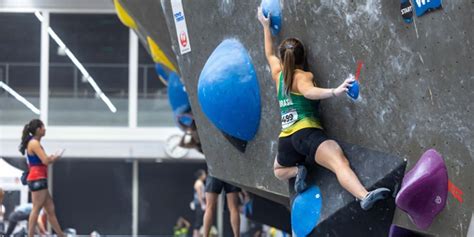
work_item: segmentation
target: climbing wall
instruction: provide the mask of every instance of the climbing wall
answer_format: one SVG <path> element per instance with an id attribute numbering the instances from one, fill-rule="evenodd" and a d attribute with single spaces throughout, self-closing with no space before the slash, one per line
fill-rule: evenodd
<path id="1" fill-rule="evenodd" d="M 257 32 L 260 28 L 255 19 L 257 2 L 211 1 L 206 2 L 202 1 L 190 2 L 184 1 L 183 4 L 191 48 L 191 52 L 180 56 L 180 50 L 176 51 L 181 74 L 184 79 L 203 146 L 209 171 L 213 175 L 229 182 L 234 183 L 255 193 L 260 194 L 272 200 L 289 205 L 287 185 L 274 177 L 272 169 L 278 143 L 277 138 L 280 130 L 277 100 L 274 94 L 275 88 L 269 76 L 262 53 L 263 46 L 260 35 L 255 33 L 249 34 L 243 32 Z M 252 60 L 258 78 L 261 98 L 261 118 L 257 134 L 247 145 L 244 153 L 235 148 L 225 137 L 210 121 L 202 111 L 197 95 L 198 79 L 207 60 L 216 47 L 217 47 L 223 40 L 235 38 L 243 44 Z M 171 34 L 174 47 L 178 48 L 174 21 L 170 2 L 164 0 L 162 3 Z"/>
<path id="2" fill-rule="evenodd" d="M 169 33 L 160 3 L 154 0 L 144 0 L 140 1 L 140 4 L 129 4 L 135 2 L 128 0 L 116 0 L 115 5 L 119 4 L 134 21 L 136 26 L 135 31 L 139 37 L 140 41 L 148 52 L 152 55 L 150 48 L 150 43 L 147 37 L 150 37 L 163 53 L 170 62 L 170 63 L 176 67 L 176 58 L 173 50 Z"/>
<path id="3" fill-rule="evenodd" d="M 451 186 L 446 208 L 435 219 L 432 225 L 424 232 L 441 236 L 466 236 L 474 204 L 472 187 L 474 178 L 473 166 L 474 154 L 474 116 L 473 31 L 474 2 L 468 0 L 450 1 L 443 2 L 443 8 L 414 18 L 411 23 L 405 23 L 400 12 L 400 1 L 354 0 L 336 0 L 292 1 L 281 1 L 282 17 L 281 31 L 275 41 L 279 42 L 286 37 L 297 37 L 304 42 L 308 52 L 309 69 L 314 73 L 316 82 L 320 87 L 337 87 L 350 73 L 355 74 L 358 60 L 363 62 L 360 77 L 360 95 L 356 102 L 343 96 L 321 102 L 321 112 L 325 129 L 329 135 L 340 140 L 407 159 L 407 171 L 415 164 L 424 151 L 434 147 L 445 159 Z M 168 27 L 179 68 L 187 90 L 197 123 L 209 169 L 214 176 L 243 187 L 272 200 L 289 205 L 289 194 L 288 185 L 274 178 L 272 168 L 277 149 L 277 139 L 280 128 L 280 114 L 273 84 L 263 53 L 263 30 L 256 18 L 259 1 L 215 0 L 182 0 L 183 8 L 191 51 L 184 54 L 180 53 L 173 12 L 170 1 L 162 0 L 161 5 Z M 261 117 L 257 134 L 247 144 L 245 152 L 238 151 L 210 121 L 203 112 L 197 96 L 198 81 L 206 61 L 217 46 L 226 39 L 235 39 L 242 43 L 250 57 L 258 78 L 261 100 Z M 398 210 L 393 221 L 397 225 L 410 229 L 417 230 L 405 213 Z M 144 3 L 132 3 L 137 7 L 146 7 L 150 4 L 157 5 L 157 0 Z"/>

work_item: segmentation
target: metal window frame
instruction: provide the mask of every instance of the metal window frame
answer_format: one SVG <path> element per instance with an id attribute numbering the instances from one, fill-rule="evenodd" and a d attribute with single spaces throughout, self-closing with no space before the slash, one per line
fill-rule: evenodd
<path id="1" fill-rule="evenodd" d="M 50 25 L 50 13 L 69 13 L 110 14 L 115 14 L 113 3 L 111 8 L 107 7 L 108 4 L 104 4 L 102 8 L 89 8 L 83 7 L 91 4 L 84 4 L 84 1 L 77 1 L 73 0 L 63 1 L 65 5 L 57 7 L 49 6 L 54 3 L 57 4 L 61 2 L 50 0 L 35 1 L 21 0 L 0 0 L 0 13 L 33 13 L 40 10 L 44 19 L 41 23 L 41 39 L 40 62 L 40 118 L 46 126 L 48 123 L 49 103 L 49 38 L 48 29 Z M 138 68 L 139 64 L 138 51 L 139 44 L 138 37 L 134 31 L 130 29 L 129 40 L 129 104 L 128 129 L 137 129 L 138 95 Z M 139 185 L 138 174 L 138 160 L 134 159 L 132 167 L 133 171 L 132 182 L 132 236 L 138 236 L 138 216 L 139 212 L 138 207 L 139 194 L 138 189 Z M 53 185 L 51 177 L 48 181 L 49 189 L 52 196 Z M 99 1 L 91 0 L 87 0 L 94 4 Z M 52 178 L 52 168 L 50 165 L 49 170 Z M 51 231 L 51 226 L 48 224 L 48 230 Z M 107 0 L 103 2 L 112 3 Z"/>

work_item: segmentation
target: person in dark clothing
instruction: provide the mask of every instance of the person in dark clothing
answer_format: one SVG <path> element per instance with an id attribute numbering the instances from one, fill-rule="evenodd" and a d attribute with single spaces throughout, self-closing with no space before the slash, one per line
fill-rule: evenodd
<path id="1" fill-rule="evenodd" d="M 32 210 L 32 205 L 33 204 L 29 203 L 27 204 L 21 205 L 16 208 L 15 209 L 9 216 L 8 219 L 9 222 L 7 230 L 5 234 L 5 236 L 10 236 L 13 232 L 18 222 L 26 220 L 28 220 L 30 214 Z"/>

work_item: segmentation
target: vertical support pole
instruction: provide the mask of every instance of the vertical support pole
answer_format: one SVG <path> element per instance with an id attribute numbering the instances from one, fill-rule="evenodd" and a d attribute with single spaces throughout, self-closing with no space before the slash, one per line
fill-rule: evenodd
<path id="1" fill-rule="evenodd" d="M 41 43 L 40 66 L 40 118 L 46 126 L 48 123 L 48 114 L 49 92 L 49 37 L 48 32 L 50 17 L 49 11 L 42 11 L 43 20 L 41 23 Z"/>
<path id="2" fill-rule="evenodd" d="M 138 91 L 138 38 L 134 31 L 131 28 L 129 31 L 129 109 L 129 128 L 137 128 L 137 123 Z"/>
<path id="3" fill-rule="evenodd" d="M 138 179 L 139 171 L 138 160 L 134 159 L 133 162 L 132 179 L 132 236 L 136 237 L 137 235 L 138 237 L 138 229 L 139 213 L 138 209 L 139 193 L 139 183 Z"/>

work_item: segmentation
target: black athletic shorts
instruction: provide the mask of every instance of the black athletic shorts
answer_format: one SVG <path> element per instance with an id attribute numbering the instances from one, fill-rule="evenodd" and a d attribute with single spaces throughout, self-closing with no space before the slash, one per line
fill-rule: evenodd
<path id="1" fill-rule="evenodd" d="M 292 167 L 298 165 L 302 165 L 306 162 L 308 164 L 314 164 L 315 154 L 320 144 L 329 139 L 325 134 L 323 130 L 316 128 L 304 128 L 287 137 L 280 137 L 279 142 L 277 160 L 278 164 L 282 166 L 288 167 Z"/>
<path id="2" fill-rule="evenodd" d="M 241 191 L 241 189 L 237 187 L 222 181 L 216 178 L 209 175 L 208 176 L 206 182 L 205 192 L 212 193 L 220 194 L 222 191 L 223 188 L 226 194 L 228 193 L 239 192 Z"/>
<path id="3" fill-rule="evenodd" d="M 30 191 L 35 192 L 33 191 L 38 191 L 49 188 L 48 187 L 48 184 L 47 179 L 39 179 L 41 180 L 28 181 L 28 186 L 30 190 Z"/>

